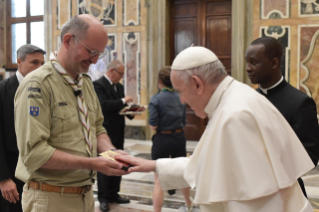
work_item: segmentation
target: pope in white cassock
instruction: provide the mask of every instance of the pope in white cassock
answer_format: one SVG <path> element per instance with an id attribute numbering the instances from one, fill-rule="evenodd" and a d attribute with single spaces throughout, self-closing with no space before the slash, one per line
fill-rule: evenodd
<path id="1" fill-rule="evenodd" d="M 204 47 L 189 47 L 180 53 L 175 59 L 172 65 L 171 81 L 174 87 L 180 94 L 181 103 L 186 103 L 195 111 L 196 115 L 202 118 L 209 117 L 209 122 L 191 158 L 160 159 L 153 161 L 122 155 L 116 158 L 133 165 L 128 172 L 145 172 L 154 171 L 158 174 L 162 190 L 177 189 L 188 187 L 196 188 L 194 203 L 199 204 L 202 212 L 312 212 L 313 210 L 309 202 L 304 196 L 296 180 L 314 167 L 312 162 L 301 143 L 287 122 L 277 109 L 265 98 L 250 87 L 235 80 L 227 74 L 223 66 L 214 53 Z"/>

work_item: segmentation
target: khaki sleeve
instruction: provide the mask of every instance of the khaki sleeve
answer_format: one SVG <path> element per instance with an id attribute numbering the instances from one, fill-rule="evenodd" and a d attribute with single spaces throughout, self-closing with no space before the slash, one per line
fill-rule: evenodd
<path id="1" fill-rule="evenodd" d="M 36 82 L 27 82 L 24 86 L 19 88 L 15 98 L 15 131 L 16 129 L 18 147 L 20 152 L 20 156 L 24 165 L 32 171 L 36 171 L 38 169 L 46 162 L 47 162 L 54 152 L 56 150 L 46 142 L 50 138 L 51 116 L 49 93 L 44 85 Z"/>
<path id="2" fill-rule="evenodd" d="M 101 107 L 98 99 L 95 93 L 95 99 L 97 103 L 97 110 L 96 127 L 96 136 L 97 136 L 101 134 L 106 133 L 107 135 L 106 129 L 103 127 L 104 117 L 102 113 Z"/>

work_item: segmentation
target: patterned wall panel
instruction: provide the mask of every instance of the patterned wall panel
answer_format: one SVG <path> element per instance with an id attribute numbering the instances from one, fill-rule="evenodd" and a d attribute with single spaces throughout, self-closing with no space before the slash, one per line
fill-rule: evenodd
<path id="1" fill-rule="evenodd" d="M 129 26 L 140 25 L 141 11 L 141 9 L 140 0 L 123 0 L 123 26 Z"/>
<path id="2" fill-rule="evenodd" d="M 5 10 L 4 5 L 4 1 L 2 1 L 0 0 L 0 15 L 1 13 L 0 18 L 0 68 L 2 68 L 3 67 L 5 63 L 4 48 L 4 28 L 5 26 L 4 15 L 3 15 Z"/>
<path id="3" fill-rule="evenodd" d="M 298 0 L 299 12 L 299 16 L 303 17 L 318 16 L 319 16 L 319 0 Z"/>
<path id="4" fill-rule="evenodd" d="M 275 38 L 279 41 L 283 48 L 283 56 L 281 62 L 281 70 L 283 75 L 285 79 L 289 82 L 290 78 L 289 73 L 290 75 L 290 26 L 269 26 L 265 27 L 261 27 L 260 30 L 260 37 L 270 36 Z"/>
<path id="5" fill-rule="evenodd" d="M 319 105 L 319 90 L 318 83 L 319 73 L 318 69 L 319 47 L 319 25 L 314 25 L 310 26 L 299 26 L 299 31 L 300 39 L 299 43 L 300 51 L 300 66 L 298 70 L 300 78 L 300 89 L 305 92 L 314 99 L 317 105 Z"/>
<path id="6" fill-rule="evenodd" d="M 123 33 L 123 63 L 125 64 L 126 72 L 123 80 L 123 84 L 125 87 L 125 93 L 128 95 L 132 96 L 134 104 L 135 103 L 141 104 L 141 78 L 140 73 L 141 62 L 140 55 L 140 44 L 141 42 L 140 37 L 140 33 L 138 32 L 131 32 L 129 33 Z"/>
<path id="7" fill-rule="evenodd" d="M 309 79 L 310 73 L 309 74 L 309 69 L 304 65 L 308 56 L 308 54 L 312 54 L 311 49 L 313 49 L 313 46 L 316 38 L 315 35 L 316 33 L 319 29 L 319 25 L 300 25 L 298 28 L 298 39 L 299 37 L 298 44 L 298 65 L 297 74 L 298 88 L 309 95 L 312 93 L 305 83 Z"/>
<path id="8" fill-rule="evenodd" d="M 260 6 L 261 4 L 260 13 L 261 19 L 270 19 L 289 18 L 290 16 L 290 0 L 260 0 Z"/>
<path id="9" fill-rule="evenodd" d="M 62 29 L 63 24 L 65 24 L 72 16 L 72 0 L 57 0 L 57 29 Z"/>
<path id="10" fill-rule="evenodd" d="M 90 66 L 88 74 L 89 74 L 93 82 L 103 76 L 107 70 L 107 67 L 110 62 L 115 59 L 117 59 L 117 35 L 114 33 L 109 33 L 108 36 L 108 43 L 105 49 L 106 54 L 105 57 L 102 58 L 98 60 L 96 64 L 93 64 Z"/>
<path id="11" fill-rule="evenodd" d="M 117 24 L 117 0 L 78 0 L 78 14 L 90 14 L 94 16 L 100 20 L 103 24 L 103 25 L 107 27 L 116 26 Z"/>

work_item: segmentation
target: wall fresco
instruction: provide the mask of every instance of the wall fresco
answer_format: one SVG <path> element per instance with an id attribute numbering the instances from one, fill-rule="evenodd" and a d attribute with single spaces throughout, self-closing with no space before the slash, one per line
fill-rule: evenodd
<path id="1" fill-rule="evenodd" d="M 90 14 L 97 18 L 102 22 L 105 27 L 115 26 L 117 25 L 117 21 L 116 19 L 118 14 L 117 13 L 117 0 L 78 0 L 78 14 Z"/>

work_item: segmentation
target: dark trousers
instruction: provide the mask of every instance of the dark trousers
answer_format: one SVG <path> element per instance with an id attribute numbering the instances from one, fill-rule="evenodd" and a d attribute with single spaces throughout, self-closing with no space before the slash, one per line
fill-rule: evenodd
<path id="1" fill-rule="evenodd" d="M 1 191 L 0 194 L 0 212 L 22 212 L 22 208 L 21 201 L 22 197 L 23 187 L 25 183 L 15 178 L 12 179 L 16 185 L 18 193 L 19 193 L 19 201 L 18 201 L 15 203 L 11 203 L 5 199 L 3 197 Z M 11 173 L 14 173 L 15 169 L 14 167 L 11 171 Z M 10 167 L 9 168 L 10 170 Z"/>
<path id="2" fill-rule="evenodd" d="M 118 193 L 120 190 L 121 176 L 108 176 L 99 172 L 97 173 L 98 193 L 98 198 L 99 202 L 102 202 L 111 201 L 118 197 Z M 121 127 L 117 126 L 105 126 L 105 127 L 112 142 L 116 149 L 124 149 L 124 126 Z"/>

